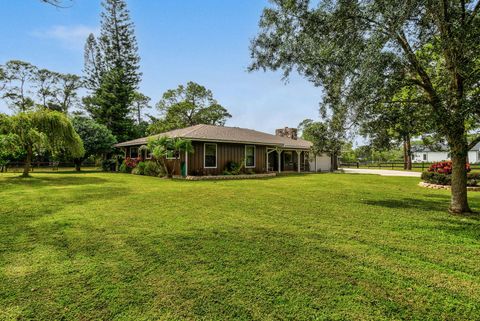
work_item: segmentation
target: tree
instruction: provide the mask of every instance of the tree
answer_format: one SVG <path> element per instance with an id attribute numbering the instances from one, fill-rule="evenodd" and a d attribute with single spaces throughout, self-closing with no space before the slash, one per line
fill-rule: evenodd
<path id="1" fill-rule="evenodd" d="M 85 65 L 84 70 L 87 87 L 92 93 L 84 100 L 86 109 L 94 120 L 107 126 L 119 140 L 125 140 L 131 138 L 134 132 L 133 128 L 134 122 L 130 116 L 132 105 L 140 80 L 138 48 L 134 32 L 134 26 L 130 19 L 125 0 L 104 0 L 102 4 L 104 9 L 101 15 L 101 32 L 98 40 L 92 34 L 88 37 L 85 47 Z"/>
<path id="2" fill-rule="evenodd" d="M 32 83 L 36 76 L 37 68 L 31 64 L 27 62 L 16 60 L 11 60 L 6 63 L 4 67 L 4 81 L 2 98 L 5 99 L 8 105 L 13 111 L 24 112 L 32 109 L 34 105 L 31 89 Z"/>
<path id="3" fill-rule="evenodd" d="M 226 109 L 215 100 L 211 91 L 196 83 L 192 82 L 188 82 L 186 86 L 180 85 L 175 89 L 168 90 L 164 93 L 162 99 L 155 105 L 161 114 L 161 118 L 155 122 L 150 128 L 150 132 L 155 133 L 159 133 L 178 128 L 182 128 L 199 124 L 206 124 L 223 126 L 228 118 L 232 118 Z"/>
<path id="4" fill-rule="evenodd" d="M 70 152 L 73 157 L 82 157 L 84 153 L 82 141 L 79 136 L 75 131 L 70 120 L 62 113 L 54 111 L 42 110 L 31 112 L 24 112 L 11 116 L 0 114 L 0 136 L 9 135 L 14 135 L 15 145 L 26 151 L 25 165 L 22 177 L 28 177 L 34 152 L 40 150 L 48 150 L 57 153 L 66 150 Z"/>
<path id="5" fill-rule="evenodd" d="M 141 124 L 143 120 L 142 114 L 142 110 L 151 108 L 150 104 L 151 98 L 139 92 L 135 92 L 134 94 L 133 105 L 133 112 L 135 116 L 137 122 L 137 126 Z"/>
<path id="6" fill-rule="evenodd" d="M 360 125 L 360 132 L 366 137 L 370 138 L 372 146 L 378 150 L 389 150 L 393 148 L 397 148 L 399 144 L 403 145 L 404 170 L 412 170 L 412 159 L 411 142 L 412 138 L 423 134 L 429 131 L 430 114 L 426 112 L 427 108 L 418 108 L 418 104 L 424 103 L 418 96 L 414 87 L 405 87 L 393 97 L 391 102 L 387 103 L 380 103 L 376 106 L 372 106 L 361 118 Z M 415 102 L 415 95 L 420 99 Z"/>
<path id="7" fill-rule="evenodd" d="M 25 112 L 31 110 L 36 106 L 53 110 L 61 111 L 65 113 L 78 102 L 78 91 L 83 85 L 80 77 L 72 74 L 63 74 L 45 69 L 38 68 L 30 63 L 16 60 L 12 60 L 7 62 L 4 67 L 3 76 L 0 73 L 0 91 L 2 95 L 11 109 L 16 112 Z"/>
<path id="8" fill-rule="evenodd" d="M 320 155 L 324 153 L 328 154 L 331 158 L 331 166 L 332 170 L 338 170 L 338 158 L 345 143 L 344 131 L 337 129 L 334 120 L 329 120 L 321 122 L 316 122 L 310 119 L 306 119 L 298 126 L 302 131 L 302 137 L 307 140 L 311 141 L 313 145 L 311 149 L 314 155 Z"/>
<path id="9" fill-rule="evenodd" d="M 82 116 L 76 115 L 71 120 L 74 128 L 82 140 L 84 145 L 85 153 L 82 157 L 74 158 L 75 167 L 77 171 L 81 171 L 81 165 L 82 161 L 91 156 L 97 156 L 104 155 L 112 151 L 113 146 L 117 141 L 109 129 L 105 126 L 97 123 L 91 119 Z"/>
<path id="10" fill-rule="evenodd" d="M 12 134 L 2 135 L 0 133 L 0 172 L 6 171 L 6 167 L 10 161 L 14 159 L 18 159 L 24 152 L 17 144 L 16 140 L 16 136 Z M 1 115 L 0 118 L 1 120 Z"/>
<path id="11" fill-rule="evenodd" d="M 155 162 L 160 166 L 164 168 L 165 172 L 169 178 L 173 177 L 178 161 L 179 157 L 174 158 L 173 163 L 166 160 L 167 156 L 176 155 L 180 155 L 181 152 L 193 153 L 194 149 L 192 144 L 190 140 L 183 139 L 178 137 L 172 138 L 166 136 L 162 136 L 157 138 L 149 140 L 147 146 L 148 150 L 151 151 L 152 157 Z"/>
<path id="12" fill-rule="evenodd" d="M 456 213 L 469 212 L 466 185 L 466 164 L 468 151 L 480 138 L 467 141 L 468 129 L 478 127 L 480 96 L 479 86 L 480 74 L 478 67 L 480 47 L 480 1 L 398 1 L 394 0 L 372 1 L 318 1 L 314 3 L 307 0 L 273 0 L 273 7 L 265 9 L 261 18 L 259 35 L 253 40 L 251 47 L 253 62 L 250 69 L 282 69 L 287 77 L 292 70 L 296 70 L 327 92 L 331 83 L 342 83 L 341 92 L 348 106 L 349 117 L 353 119 L 373 106 L 390 102 L 399 88 L 415 86 L 426 103 L 419 106 L 432 116 L 433 131 L 446 138 L 452 155 L 453 166 L 450 211 Z"/>

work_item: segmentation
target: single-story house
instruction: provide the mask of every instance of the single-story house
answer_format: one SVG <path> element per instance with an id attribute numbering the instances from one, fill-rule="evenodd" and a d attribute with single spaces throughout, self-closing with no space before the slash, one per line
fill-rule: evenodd
<path id="1" fill-rule="evenodd" d="M 437 148 L 433 150 L 425 146 L 416 146 L 412 147 L 412 162 L 420 163 L 423 162 L 437 162 L 441 161 L 450 160 L 450 153 L 447 145 L 442 144 Z M 477 143 L 468 153 L 468 161 L 471 163 L 480 163 L 480 143 Z"/>
<path id="2" fill-rule="evenodd" d="M 298 138 L 296 129 L 288 127 L 276 130 L 275 135 L 244 128 L 207 125 L 202 124 L 170 131 L 156 135 L 124 142 L 114 145 L 124 149 L 125 157 L 149 159 L 151 156 L 149 152 L 139 148 L 143 145 L 147 145 L 149 139 L 162 136 L 183 138 L 191 141 L 194 149 L 194 153 L 183 153 L 166 158 L 168 159 L 178 159 L 175 172 L 184 175 L 221 175 L 224 171 L 227 163 L 233 161 L 239 163 L 243 161 L 245 170 L 257 173 L 278 172 L 294 172 L 329 171 L 331 167 L 330 157 L 323 155 L 316 156 L 310 155 L 311 142 Z"/>

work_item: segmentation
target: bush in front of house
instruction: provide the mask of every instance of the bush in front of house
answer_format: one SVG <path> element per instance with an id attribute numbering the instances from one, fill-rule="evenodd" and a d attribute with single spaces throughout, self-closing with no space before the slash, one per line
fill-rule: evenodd
<path id="1" fill-rule="evenodd" d="M 451 174 L 447 174 L 436 172 L 423 172 L 421 176 L 421 179 L 426 182 L 431 184 L 442 185 L 451 185 Z M 477 186 L 479 181 L 480 181 L 480 173 L 468 173 L 467 176 L 467 186 Z"/>
<path id="2" fill-rule="evenodd" d="M 165 172 L 163 168 L 157 163 L 153 161 L 147 161 L 146 163 L 145 161 L 144 174 L 144 175 L 148 176 L 161 177 L 165 176 Z"/>
<path id="3" fill-rule="evenodd" d="M 226 163 L 223 173 L 225 175 L 238 175 L 242 172 L 244 161 L 243 161 L 239 163 L 234 161 L 230 161 Z"/>
<path id="4" fill-rule="evenodd" d="M 146 164 L 145 162 L 141 161 L 132 169 L 132 174 L 137 175 L 144 175 Z"/>
<path id="5" fill-rule="evenodd" d="M 101 165 L 102 171 L 108 172 L 111 171 L 115 171 L 116 164 L 116 160 L 114 159 L 106 159 L 101 161 Z"/>

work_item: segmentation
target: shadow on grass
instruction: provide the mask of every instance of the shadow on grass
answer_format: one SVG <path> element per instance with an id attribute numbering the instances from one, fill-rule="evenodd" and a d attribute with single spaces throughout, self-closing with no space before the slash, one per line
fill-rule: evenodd
<path id="1" fill-rule="evenodd" d="M 449 203 L 449 197 L 435 196 L 428 199 L 407 198 L 397 199 L 366 200 L 361 203 L 372 206 L 376 206 L 393 209 L 413 209 L 425 211 L 447 211 Z"/>
<path id="2" fill-rule="evenodd" d="M 27 178 L 19 177 L 21 176 L 13 177 L 9 177 L 4 180 L 12 185 L 25 186 L 58 186 L 81 185 L 102 184 L 108 181 L 106 179 L 98 177 L 87 177 L 77 176 L 71 176 L 67 175 L 63 176 L 58 175 L 49 177 L 43 176 L 37 176 L 33 175 Z"/>

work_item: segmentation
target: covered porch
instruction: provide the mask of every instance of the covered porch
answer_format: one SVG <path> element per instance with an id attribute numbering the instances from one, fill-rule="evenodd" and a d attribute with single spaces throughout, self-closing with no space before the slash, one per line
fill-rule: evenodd
<path id="1" fill-rule="evenodd" d="M 267 172 L 276 172 L 280 173 L 285 172 L 309 172 L 308 150 L 291 149 L 267 148 Z"/>

